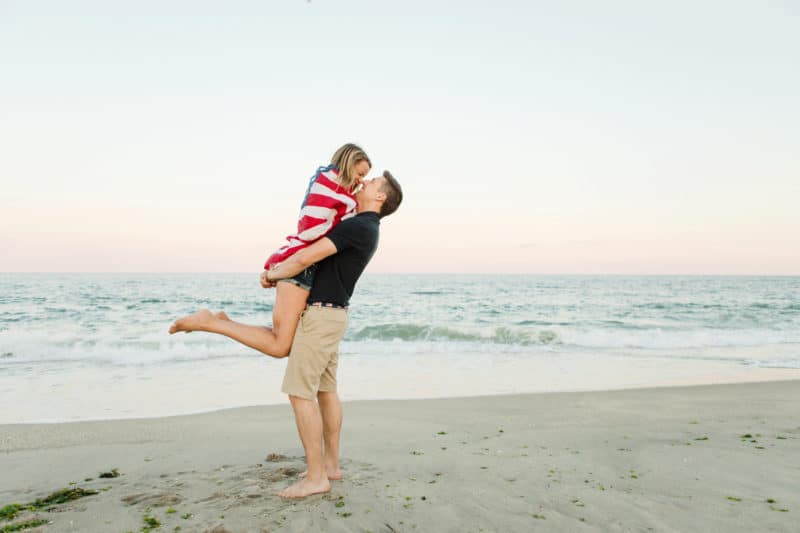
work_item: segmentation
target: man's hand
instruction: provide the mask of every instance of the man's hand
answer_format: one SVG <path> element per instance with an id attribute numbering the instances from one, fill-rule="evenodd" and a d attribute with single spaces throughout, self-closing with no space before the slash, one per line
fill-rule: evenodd
<path id="1" fill-rule="evenodd" d="M 262 288 L 273 288 L 277 285 L 275 281 L 270 281 L 268 278 L 268 272 L 269 271 L 265 270 L 261 273 L 260 277 L 260 281 Z"/>

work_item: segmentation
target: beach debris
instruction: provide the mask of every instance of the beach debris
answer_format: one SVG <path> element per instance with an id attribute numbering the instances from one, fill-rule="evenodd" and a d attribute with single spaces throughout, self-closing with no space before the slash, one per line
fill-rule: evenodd
<path id="1" fill-rule="evenodd" d="M 160 521 L 155 517 L 148 514 L 143 515 L 143 521 L 145 525 L 144 529 L 149 530 L 149 528 L 159 528 L 161 525 Z"/>
<path id="2" fill-rule="evenodd" d="M 268 462 L 281 462 L 285 461 L 289 458 L 288 457 L 284 455 L 276 453 L 271 453 L 266 456 L 265 460 Z"/>
<path id="3" fill-rule="evenodd" d="M 27 511 L 51 510 L 56 505 L 71 501 L 82 497 L 99 494 L 97 490 L 77 488 L 67 488 L 56 491 L 44 498 L 40 498 L 30 503 L 25 504 L 13 503 L 0 508 L 0 518 L 10 521 L 17 517 L 20 512 Z M 19 531 L 30 528 L 49 523 L 47 520 L 31 525 L 39 518 L 34 518 L 26 521 L 15 524 L 10 524 L 5 526 L 2 531 Z"/>
<path id="4" fill-rule="evenodd" d="M 733 501 L 736 502 L 740 502 L 742 501 L 741 498 L 733 496 L 727 496 L 727 500 Z"/>
<path id="5" fill-rule="evenodd" d="M 23 531 L 24 530 L 34 528 L 43 525 L 48 524 L 50 521 L 38 518 L 33 518 L 24 521 L 6 525 L 0 530 L 4 533 L 9 532 Z"/>
<path id="6" fill-rule="evenodd" d="M 32 503 L 25 506 L 31 510 L 37 510 L 46 507 L 63 503 L 84 497 L 98 494 L 98 491 L 89 489 L 77 488 L 67 488 L 56 491 L 44 498 L 38 499 Z"/>
<path id="7" fill-rule="evenodd" d="M 539 514 L 531 514 L 532 517 L 540 520 L 544 520 L 547 518 L 543 515 Z"/>
<path id="8" fill-rule="evenodd" d="M 103 472 L 98 475 L 99 478 L 116 478 L 120 476 L 121 475 L 118 470 L 118 468 L 113 468 L 112 470 L 107 472 Z"/>
<path id="9" fill-rule="evenodd" d="M 0 508 L 0 518 L 7 520 L 11 520 L 16 517 L 20 510 L 23 510 L 23 506 L 17 503 L 13 503 Z"/>

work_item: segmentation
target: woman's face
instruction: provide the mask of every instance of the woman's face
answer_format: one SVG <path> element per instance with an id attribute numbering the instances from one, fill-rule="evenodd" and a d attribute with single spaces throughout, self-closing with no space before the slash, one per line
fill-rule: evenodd
<path id="1" fill-rule="evenodd" d="M 353 174 L 356 184 L 361 184 L 363 180 L 366 176 L 371 168 L 369 164 L 366 160 L 362 160 L 354 165 L 353 170 Z"/>

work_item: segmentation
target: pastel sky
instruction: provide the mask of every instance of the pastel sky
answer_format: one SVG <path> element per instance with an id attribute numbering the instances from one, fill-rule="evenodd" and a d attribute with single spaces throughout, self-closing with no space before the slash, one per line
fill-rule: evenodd
<path id="1" fill-rule="evenodd" d="M 800 274 L 800 6 L 794 1 L 487 1 L 483 2 L 306 0 L 244 1 L 70 1 L 0 0 L 0 243 L 2 271 L 259 272 L 264 260 L 293 228 L 308 178 L 344 141 L 362 144 L 374 162 L 372 175 L 389 168 L 404 185 L 405 204 L 382 224 L 381 245 L 369 272 L 481 272 L 671 274 Z"/>

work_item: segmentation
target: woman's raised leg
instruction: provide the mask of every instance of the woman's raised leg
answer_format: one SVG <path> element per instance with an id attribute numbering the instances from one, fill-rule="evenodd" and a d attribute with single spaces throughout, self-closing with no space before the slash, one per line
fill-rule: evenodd
<path id="1" fill-rule="evenodd" d="M 171 335 L 178 332 L 204 331 L 224 335 L 264 354 L 279 358 L 287 356 L 290 350 L 299 319 L 305 307 L 308 291 L 288 282 L 279 282 L 276 287 L 277 292 L 273 309 L 273 328 L 243 324 L 229 319 L 226 315 L 218 316 L 205 309 L 175 321 L 169 331 Z"/>

